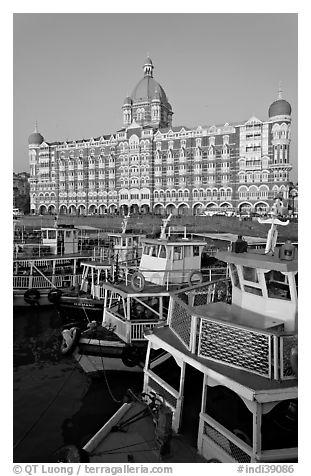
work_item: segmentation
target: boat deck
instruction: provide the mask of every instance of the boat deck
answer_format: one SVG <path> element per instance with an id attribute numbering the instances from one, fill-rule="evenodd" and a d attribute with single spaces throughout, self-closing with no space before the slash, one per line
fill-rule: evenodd
<path id="1" fill-rule="evenodd" d="M 145 415 L 141 418 L 134 421 L 126 426 L 122 427 L 120 431 L 109 431 L 107 435 L 101 436 L 101 429 L 84 448 L 90 454 L 90 463 L 124 463 L 128 462 L 139 463 L 154 463 L 158 462 L 173 463 L 202 463 L 207 462 L 197 453 L 196 449 L 189 444 L 184 437 L 173 433 L 170 445 L 170 450 L 168 454 L 160 456 L 160 445 L 156 438 L 155 426 L 151 414 L 145 404 L 139 402 L 135 402 L 131 404 L 127 404 L 129 408 L 123 416 L 116 421 L 121 423 L 143 411 L 145 408 Z"/>
<path id="2" fill-rule="evenodd" d="M 276 318 L 272 318 L 268 316 L 263 316 L 262 314 L 251 311 L 247 309 L 244 309 L 232 304 L 228 304 L 224 302 L 218 302 L 197 306 L 192 309 L 192 313 L 203 317 L 207 317 L 216 321 L 226 322 L 243 326 L 249 328 L 265 330 L 284 330 L 284 322 Z"/>
<path id="3" fill-rule="evenodd" d="M 126 284 L 126 282 L 124 281 L 114 284 L 105 283 L 102 285 L 112 291 L 116 291 L 125 297 L 130 295 L 133 296 L 141 296 L 139 297 L 157 295 L 168 296 L 172 290 L 176 290 L 182 286 L 178 285 L 169 285 L 168 290 L 166 286 L 155 284 L 150 282 L 146 280 L 144 288 L 142 291 L 135 291 L 132 287 L 130 283 Z"/>

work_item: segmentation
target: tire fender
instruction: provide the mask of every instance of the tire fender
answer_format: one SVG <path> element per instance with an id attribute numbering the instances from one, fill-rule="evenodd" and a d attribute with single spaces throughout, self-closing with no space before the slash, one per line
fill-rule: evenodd
<path id="1" fill-rule="evenodd" d="M 143 290 L 145 286 L 145 278 L 141 272 L 139 271 L 138 271 L 134 273 L 131 278 L 131 286 L 133 290 L 139 292 Z"/>
<path id="2" fill-rule="evenodd" d="M 35 289 L 36 288 L 32 288 L 27 290 L 26 291 L 24 294 L 24 301 L 29 304 L 33 305 L 34 304 L 38 304 L 38 302 L 40 298 L 40 294 L 39 290 Z"/>
<path id="3" fill-rule="evenodd" d="M 203 276 L 201 272 L 199 271 L 193 271 L 189 274 L 188 278 L 188 282 L 189 286 L 192 286 L 194 284 L 201 284 L 203 281 Z M 198 278 L 194 281 L 193 282 L 193 277 L 195 276 Z"/>

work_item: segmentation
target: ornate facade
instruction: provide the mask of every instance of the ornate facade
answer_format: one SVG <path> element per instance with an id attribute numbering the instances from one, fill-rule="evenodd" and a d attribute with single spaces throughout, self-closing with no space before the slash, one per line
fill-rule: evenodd
<path id="1" fill-rule="evenodd" d="M 232 124 L 201 126 L 194 128 L 172 126 L 173 110 L 162 87 L 153 77 L 153 64 L 149 57 L 144 66 L 144 76 L 124 102 L 122 109 L 123 115 L 123 127 L 115 133 L 94 138 L 62 142 L 46 142 L 37 129 L 29 136 L 30 192 L 31 211 L 35 213 L 82 214 L 127 212 L 193 214 L 211 209 L 222 210 L 227 209 L 261 211 L 269 209 L 276 195 L 288 199 L 290 163 L 291 105 L 283 99 L 280 90 L 278 99 L 271 104 L 268 113 L 269 118 L 265 122 L 253 116 L 246 121 Z"/>

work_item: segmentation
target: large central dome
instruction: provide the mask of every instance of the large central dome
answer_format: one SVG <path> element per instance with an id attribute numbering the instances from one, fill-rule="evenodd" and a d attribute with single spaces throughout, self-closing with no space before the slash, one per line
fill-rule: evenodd
<path id="1" fill-rule="evenodd" d="M 167 104 L 168 102 L 166 95 L 162 87 L 158 82 L 154 80 L 153 75 L 153 70 L 154 66 L 150 58 L 148 57 L 143 67 L 144 69 L 144 77 L 138 83 L 132 92 L 131 97 L 133 102 L 137 102 L 150 101 L 156 97 L 163 103 Z"/>
<path id="2" fill-rule="evenodd" d="M 159 83 L 149 76 L 146 76 L 142 79 L 141 79 L 134 89 L 131 95 L 133 102 L 140 101 L 148 100 L 152 100 L 155 96 L 156 91 L 159 95 L 160 102 L 168 103 L 167 98 L 165 93 L 163 89 Z"/>
<path id="3" fill-rule="evenodd" d="M 162 87 L 153 77 L 153 71 L 154 67 L 150 58 L 148 57 L 143 67 L 144 71 L 144 77 L 138 82 L 131 95 L 126 97 L 122 106 L 123 112 L 123 123 L 125 127 L 129 127 L 133 123 L 140 126 L 150 126 L 159 128 L 170 127 L 172 124 L 172 119 L 173 113 L 172 108 Z"/>

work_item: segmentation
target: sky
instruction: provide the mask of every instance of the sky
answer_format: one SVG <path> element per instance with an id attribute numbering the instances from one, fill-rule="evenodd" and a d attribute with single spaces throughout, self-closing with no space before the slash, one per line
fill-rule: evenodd
<path id="1" fill-rule="evenodd" d="M 165 90 L 174 111 L 173 125 L 195 126 L 242 122 L 254 115 L 263 121 L 268 119 L 268 107 L 277 97 L 280 80 L 284 98 L 292 105 L 291 180 L 297 181 L 298 126 L 298 15 L 294 13 L 120 13 L 14 13 L 13 25 L 13 136 L 14 142 L 13 171 L 29 171 L 27 144 L 28 137 L 33 131 L 36 120 L 40 132 L 48 142 L 95 137 L 114 132 L 122 127 L 122 105 L 125 97 L 130 94 L 143 75 L 143 65 L 149 53 L 154 65 L 154 77 Z"/>

